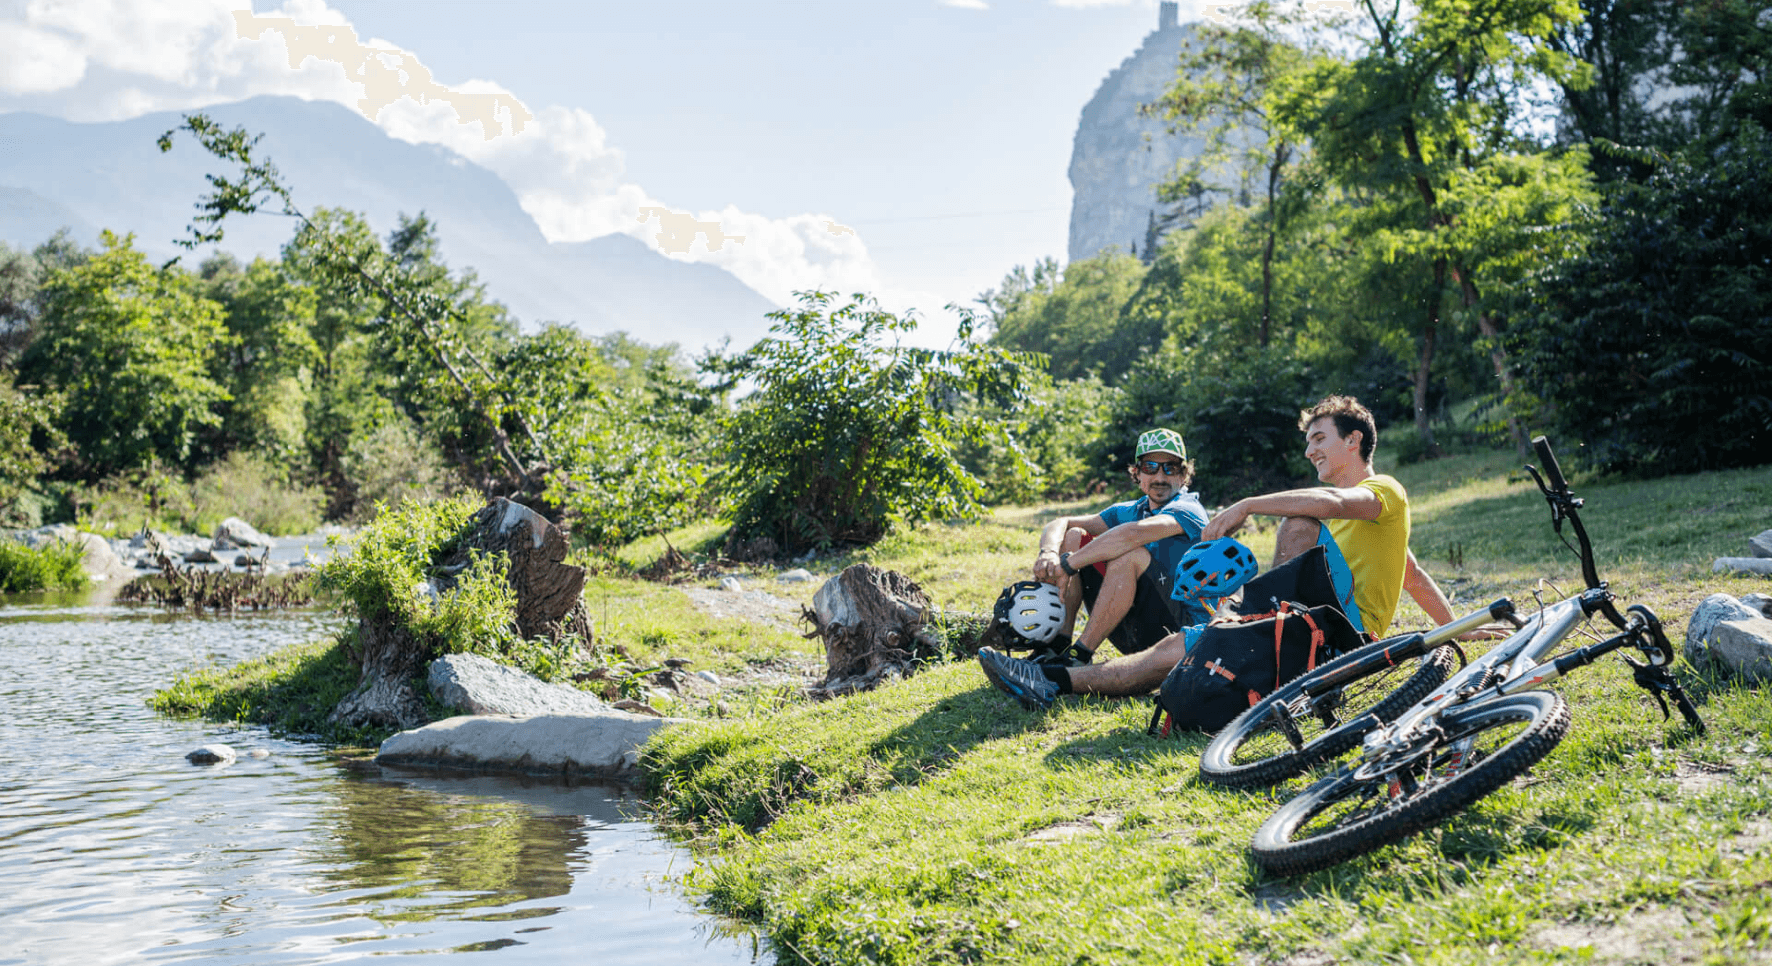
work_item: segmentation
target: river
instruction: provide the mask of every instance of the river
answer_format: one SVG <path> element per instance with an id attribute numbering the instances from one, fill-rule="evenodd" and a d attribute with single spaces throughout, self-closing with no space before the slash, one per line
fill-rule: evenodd
<path id="1" fill-rule="evenodd" d="M 669 878 L 689 869 L 690 858 L 647 826 L 632 792 L 620 786 L 482 777 L 455 778 L 346 762 L 319 746 L 214 723 L 163 718 L 144 706 L 147 696 L 193 665 L 224 666 L 334 631 L 338 618 L 319 610 L 202 618 L 38 594 L 0 599 L 0 963 L 200 962 L 269 964 L 340 962 L 390 954 L 465 963 L 772 963 L 768 949 L 743 930 L 703 912 L 679 893 Z M 189 750 L 220 740 L 242 753 L 227 766 L 192 766 L 183 757 Z"/>

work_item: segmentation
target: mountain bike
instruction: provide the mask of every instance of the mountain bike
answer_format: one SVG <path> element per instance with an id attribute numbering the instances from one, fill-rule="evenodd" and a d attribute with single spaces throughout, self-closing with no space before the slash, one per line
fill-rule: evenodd
<path id="1" fill-rule="evenodd" d="M 1282 806 L 1260 827 L 1251 845 L 1252 856 L 1266 871 L 1291 876 L 1327 868 L 1437 824 L 1518 777 L 1551 751 L 1566 734 L 1572 717 L 1562 696 L 1539 687 L 1618 649 L 1634 648 L 1644 656 L 1642 663 L 1625 656 L 1637 683 L 1654 697 L 1666 718 L 1670 698 L 1698 735 L 1706 729 L 1696 710 L 1669 670 L 1675 652 L 1655 614 L 1645 605 L 1631 605 L 1623 614 L 1598 574 L 1591 544 L 1578 512 L 1584 503 L 1571 492 L 1546 439 L 1532 441 L 1545 471 L 1525 466 L 1551 508 L 1553 528 L 1565 545 L 1564 520 L 1576 537 L 1586 589 L 1521 619 L 1507 598 L 1429 633 L 1406 634 L 1366 645 L 1291 681 L 1254 705 L 1217 735 L 1201 758 L 1203 779 L 1234 788 L 1272 784 L 1354 750 L 1352 757 Z M 1456 672 L 1449 673 L 1458 636 L 1492 621 L 1508 621 L 1515 633 Z M 1597 613 L 1619 629 L 1617 634 L 1546 660 L 1569 634 Z"/>

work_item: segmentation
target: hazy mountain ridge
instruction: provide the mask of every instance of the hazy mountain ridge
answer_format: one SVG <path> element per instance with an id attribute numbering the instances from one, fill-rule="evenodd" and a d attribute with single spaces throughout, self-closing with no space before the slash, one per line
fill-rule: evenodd
<path id="1" fill-rule="evenodd" d="M 692 349 L 730 334 L 741 345 L 764 333 L 775 305 L 715 264 L 675 262 L 630 236 L 613 235 L 576 243 L 549 244 L 508 186 L 493 173 L 444 148 L 400 142 L 342 105 L 282 97 L 264 97 L 204 109 L 220 123 L 265 134 L 259 148 L 273 159 L 305 211 L 324 206 L 360 211 L 384 237 L 399 215 L 425 211 L 437 224 L 444 259 L 454 268 L 473 267 L 494 298 L 505 303 L 526 323 L 562 320 L 594 332 L 624 329 L 649 342 L 677 341 Z M 162 155 L 154 139 L 181 122 L 180 113 L 166 112 L 118 122 L 78 124 L 31 113 L 0 114 L 0 239 L 16 245 L 35 245 L 64 224 L 85 244 L 94 244 L 99 228 L 136 233 L 138 247 L 160 260 L 182 253 L 191 264 L 208 252 L 183 253 L 172 241 L 184 235 L 198 197 L 208 190 L 205 172 L 230 173 L 186 136 Z M 296 228 L 292 220 L 261 215 L 229 219 L 222 248 L 246 259 L 262 254 L 274 257 Z"/>

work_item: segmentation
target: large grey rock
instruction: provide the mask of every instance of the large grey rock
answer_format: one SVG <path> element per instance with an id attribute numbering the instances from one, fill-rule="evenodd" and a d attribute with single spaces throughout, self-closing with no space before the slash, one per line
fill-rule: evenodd
<path id="1" fill-rule="evenodd" d="M 184 553 L 183 558 L 186 563 L 216 563 L 220 562 L 209 547 L 199 546 Z"/>
<path id="2" fill-rule="evenodd" d="M 212 549 L 223 550 L 273 546 L 273 540 L 238 517 L 228 517 L 216 527 L 212 539 Z"/>
<path id="3" fill-rule="evenodd" d="M 1766 558 L 1772 558 L 1772 529 L 1768 529 L 1751 538 L 1749 542 L 1750 549 L 1755 557 Z"/>
<path id="4" fill-rule="evenodd" d="M 79 531 L 71 524 L 56 524 L 14 532 L 15 539 L 32 549 L 39 549 L 54 542 L 73 543 L 78 541 Z"/>
<path id="5" fill-rule="evenodd" d="M 1750 682 L 1772 681 L 1772 619 L 1756 616 L 1750 619 L 1721 621 L 1713 627 L 1709 642 L 1711 660 Z"/>
<path id="6" fill-rule="evenodd" d="M 1754 610 L 1764 617 L 1772 618 L 1772 595 L 1761 593 L 1753 593 L 1740 598 L 1741 603 Z"/>
<path id="7" fill-rule="evenodd" d="M 1756 557 L 1722 557 L 1716 559 L 1713 565 L 1713 573 L 1719 573 L 1730 571 L 1772 575 L 1772 558 Z"/>
<path id="8" fill-rule="evenodd" d="M 500 665 L 479 655 L 455 654 L 438 659 L 429 666 L 428 681 L 432 693 L 446 706 L 472 714 L 495 714 L 520 716 L 598 714 L 608 711 L 607 705 L 595 696 L 571 687 L 543 682 L 521 671 Z"/>
<path id="9" fill-rule="evenodd" d="M 491 771 L 612 776 L 629 771 L 638 759 L 639 750 L 658 730 L 684 721 L 608 711 L 592 715 L 556 715 L 529 717 L 460 716 L 395 734 L 382 743 L 375 760 L 388 764 L 423 765 Z"/>
<path id="10" fill-rule="evenodd" d="M 82 547 L 82 566 L 94 581 L 113 581 L 133 576 L 133 569 L 118 557 L 110 542 L 96 534 L 82 532 L 77 534 L 76 543 Z"/>
<path id="11" fill-rule="evenodd" d="M 1695 608 L 1689 620 L 1683 649 L 1688 662 L 1696 666 L 1703 666 L 1709 659 L 1708 644 L 1715 626 L 1724 621 L 1733 620 L 1746 620 L 1762 616 L 1753 606 L 1727 594 L 1717 593 L 1709 596 Z"/>

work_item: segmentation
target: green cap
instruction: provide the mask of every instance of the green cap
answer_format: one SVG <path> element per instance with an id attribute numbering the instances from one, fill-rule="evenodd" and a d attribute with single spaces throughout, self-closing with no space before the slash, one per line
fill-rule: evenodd
<path id="1" fill-rule="evenodd" d="M 1176 456 L 1185 461 L 1187 457 L 1185 444 L 1180 434 L 1168 429 L 1154 429 L 1144 433 L 1139 437 L 1135 453 L 1135 459 L 1154 452 L 1165 452 Z"/>

